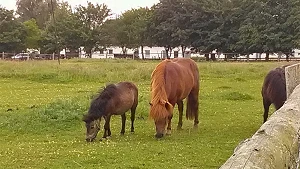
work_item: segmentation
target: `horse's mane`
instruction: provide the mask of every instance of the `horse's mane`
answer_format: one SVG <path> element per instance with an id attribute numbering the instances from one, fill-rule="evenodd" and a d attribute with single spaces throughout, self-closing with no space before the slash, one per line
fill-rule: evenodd
<path id="1" fill-rule="evenodd" d="M 165 71 L 166 65 L 168 62 L 172 62 L 169 60 L 165 60 L 158 64 L 154 70 L 151 75 L 151 102 L 150 117 L 154 119 L 159 119 L 167 117 L 170 113 L 171 112 L 167 110 L 166 105 L 167 103 L 170 107 L 171 105 L 168 101 L 167 92 L 166 94 L 165 85 Z"/>
<path id="2" fill-rule="evenodd" d="M 115 84 L 109 84 L 104 88 L 99 90 L 98 93 L 91 102 L 89 110 L 87 115 L 85 115 L 83 120 L 87 122 L 87 121 L 91 121 L 95 120 L 99 118 L 105 114 L 106 108 L 108 101 L 112 99 L 112 97 L 114 97 L 117 92 L 117 88 Z"/>

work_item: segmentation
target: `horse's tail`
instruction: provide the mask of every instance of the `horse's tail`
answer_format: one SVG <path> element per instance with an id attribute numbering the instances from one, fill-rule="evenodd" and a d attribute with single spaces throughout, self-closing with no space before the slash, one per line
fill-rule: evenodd
<path id="1" fill-rule="evenodd" d="M 198 92 L 195 88 L 195 90 L 191 90 L 193 91 L 188 95 L 187 99 L 187 103 L 186 118 L 190 120 L 193 120 L 196 116 L 197 118 L 198 112 L 198 108 L 199 104 L 198 100 L 198 96 L 199 90 Z"/>
<path id="2" fill-rule="evenodd" d="M 194 82 L 195 84 L 193 88 L 187 98 L 187 103 L 186 118 L 190 120 L 192 120 L 194 119 L 198 121 L 198 109 L 199 103 L 198 99 L 199 91 L 199 80 L 200 80 L 199 76 L 199 72 L 198 68 L 196 64 L 193 64 L 195 65 L 191 67 L 194 75 L 195 82 Z"/>

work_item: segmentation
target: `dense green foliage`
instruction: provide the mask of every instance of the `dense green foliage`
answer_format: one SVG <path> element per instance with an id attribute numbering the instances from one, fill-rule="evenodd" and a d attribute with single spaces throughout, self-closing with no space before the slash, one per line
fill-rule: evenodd
<path id="1" fill-rule="evenodd" d="M 38 27 L 42 29 L 47 25 L 45 24 L 49 21 L 52 11 L 52 5 L 54 9 L 56 8 L 58 4 L 58 0 L 17 0 L 16 3 L 17 10 L 16 11 L 17 15 L 19 15 L 19 18 L 21 22 L 24 22 L 28 20 L 32 19 L 36 20 Z"/>
<path id="2" fill-rule="evenodd" d="M 89 54 L 96 49 L 104 49 L 108 46 L 117 46 L 122 47 L 125 54 L 128 48 L 136 49 L 141 46 L 164 46 L 168 52 L 175 47 L 181 46 L 184 52 L 186 47 L 190 47 L 200 52 L 207 53 L 217 49 L 218 52 L 229 53 L 249 54 L 254 53 L 267 53 L 267 60 L 270 53 L 284 53 L 288 58 L 294 49 L 299 48 L 300 30 L 299 22 L 300 18 L 300 0 L 260 0 L 256 1 L 250 0 L 162 0 L 150 8 L 141 8 L 128 10 L 115 19 L 106 19 L 112 13 L 108 6 L 104 4 L 93 4 L 89 2 L 87 6 L 80 5 L 73 10 L 66 2 L 54 2 L 55 18 L 50 16 L 51 12 L 48 8 L 43 12 L 39 11 L 44 9 L 46 5 L 51 6 L 50 1 L 32 0 L 18 0 L 17 5 L 18 5 L 17 12 L 20 16 L 17 22 L 11 11 L 1 8 L 0 19 L 9 14 L 13 16 L 8 17 L 4 23 L 0 22 L 0 28 L 9 31 L 0 31 L 0 37 L 5 36 L 6 40 L 0 39 L 3 44 L 1 51 L 9 52 L 27 48 L 32 46 L 26 44 L 21 45 L 25 36 L 32 36 L 32 34 L 22 34 L 22 23 L 30 19 L 35 19 L 37 25 L 43 32 L 42 39 L 38 46 L 48 52 L 59 49 L 67 48 L 71 50 L 76 50 L 80 46 L 84 46 L 84 50 Z M 10 44 L 15 44 L 16 49 L 11 49 Z M 5 24 L 10 21 L 15 24 Z"/>
<path id="3" fill-rule="evenodd" d="M 20 50 L 24 48 L 24 43 L 26 34 L 25 33 L 25 27 L 21 24 L 23 23 L 18 22 L 13 13 L 14 11 L 5 9 L 0 7 L 0 21 L 1 19 L 0 26 L 0 52 L 9 51 Z"/>
<path id="4" fill-rule="evenodd" d="M 200 85 L 200 124 L 198 129 L 193 129 L 193 121 L 183 120 L 183 131 L 178 131 L 174 128 L 178 121 L 177 108 L 174 112 L 173 127 L 172 135 L 160 140 L 154 139 L 155 127 L 153 121 L 148 119 L 150 74 L 159 61 L 105 60 L 62 60 L 61 65 L 54 61 L 0 62 L 0 130 L 0 167 L 5 168 L 138 168 L 197 168 L 210 169 L 217 168 L 225 162 L 239 142 L 249 137 L 259 128 L 263 121 L 262 116 L 263 111 L 260 91 L 263 79 L 269 69 L 285 63 L 198 63 L 201 78 Z M 90 144 L 85 142 L 85 127 L 81 119 L 88 109 L 91 97 L 107 83 L 116 82 L 125 80 L 134 82 L 139 87 L 139 104 L 137 110 L 135 130 L 134 134 L 129 133 L 130 123 L 129 112 L 127 115 L 126 132 L 124 136 L 120 136 L 121 120 L 120 116 L 113 116 L 111 124 L 112 130 L 112 138 L 100 142 L 98 136 L 97 141 Z M 103 129 L 101 129 L 100 136 L 102 135 Z"/>

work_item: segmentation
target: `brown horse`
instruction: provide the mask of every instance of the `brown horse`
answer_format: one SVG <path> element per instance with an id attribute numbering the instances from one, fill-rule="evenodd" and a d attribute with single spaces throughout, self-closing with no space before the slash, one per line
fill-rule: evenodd
<path id="1" fill-rule="evenodd" d="M 129 82 L 119 82 L 121 83 L 107 85 L 101 93 L 96 97 L 92 101 L 89 109 L 88 114 L 84 115 L 83 120 L 86 124 L 86 141 L 92 142 L 96 138 L 97 134 L 100 129 L 100 120 L 102 116 L 105 120 L 103 139 L 111 135 L 110 126 L 110 119 L 112 115 L 121 115 L 122 121 L 122 125 L 121 132 L 122 136 L 125 132 L 125 127 L 126 117 L 125 113 L 130 109 L 131 111 L 131 132 L 134 132 L 134 128 L 135 112 L 138 102 L 138 89 L 133 83 Z"/>
<path id="2" fill-rule="evenodd" d="M 274 105 L 276 109 L 277 110 L 282 107 L 287 98 L 286 93 L 286 88 L 285 71 L 285 67 L 289 65 L 285 66 L 276 68 L 270 71 L 269 72 L 266 76 L 263 84 L 261 94 L 262 94 L 264 110 L 264 117 L 263 115 L 264 121 L 262 122 L 266 122 L 268 117 L 269 108 L 271 104 L 275 104 Z"/>
<path id="3" fill-rule="evenodd" d="M 198 68 L 196 64 L 192 59 L 184 58 L 177 58 L 172 60 L 168 59 L 163 61 L 157 65 L 151 76 L 151 100 L 150 117 L 154 119 L 156 127 L 156 133 L 155 138 L 161 138 L 165 134 L 171 134 L 171 122 L 173 114 L 173 108 L 177 103 L 179 112 L 179 120 L 177 128 L 181 129 L 182 125 L 183 105 L 183 99 L 187 98 L 187 104 L 186 115 L 187 119 L 194 119 L 194 124 L 195 128 L 199 123 L 198 118 L 198 105 L 199 83 L 199 75 Z M 165 131 L 167 126 L 167 132 Z"/>

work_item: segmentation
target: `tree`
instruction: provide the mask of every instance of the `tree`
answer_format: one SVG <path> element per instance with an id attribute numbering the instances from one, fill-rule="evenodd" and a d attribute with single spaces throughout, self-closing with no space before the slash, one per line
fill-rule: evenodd
<path id="1" fill-rule="evenodd" d="M 79 5 L 76 9 L 76 15 L 81 22 L 84 27 L 83 34 L 83 42 L 85 50 L 90 56 L 91 57 L 92 50 L 95 46 L 100 40 L 95 38 L 99 33 L 100 27 L 103 23 L 106 18 L 108 17 L 111 10 L 104 4 L 97 4 L 95 5 L 90 2 L 89 1 L 87 6 L 88 7 L 86 7 Z"/>
<path id="2" fill-rule="evenodd" d="M 25 29 L 23 24 L 17 20 L 13 13 L 15 12 L 12 10 L 8 10 L 4 8 L 0 7 L 0 52 L 19 52 L 23 50 L 25 50 L 24 42 L 26 34 Z"/>
<path id="3" fill-rule="evenodd" d="M 294 39 L 295 33 L 292 28 L 293 28 L 293 24 L 291 22 L 287 23 L 291 17 L 291 12 L 294 7 L 291 0 L 270 0 L 254 1 L 249 0 L 244 3 L 242 7 L 243 11 L 247 13 L 246 19 L 241 23 L 241 27 L 239 29 L 239 40 L 237 43 L 239 47 L 243 46 L 243 53 L 254 53 L 252 52 L 261 53 L 266 53 L 266 60 L 269 60 L 269 53 L 275 53 L 282 52 L 288 55 L 295 47 L 293 39 Z"/>
<path id="4" fill-rule="evenodd" d="M 17 0 L 16 4 L 17 8 L 16 12 L 20 17 L 21 21 L 23 21 L 23 22 L 31 19 L 35 19 L 39 28 L 44 28 L 46 24 L 46 23 L 50 18 L 52 11 L 52 5 L 54 6 L 54 10 L 58 5 L 58 4 L 57 0 L 52 0 L 53 3 L 51 3 L 51 0 Z"/>
<path id="5" fill-rule="evenodd" d="M 124 13 L 123 13 L 121 17 L 117 19 L 117 21 L 119 25 L 116 25 L 116 29 L 113 30 L 117 32 L 115 33 L 117 45 L 122 47 L 123 51 L 124 55 L 125 53 L 127 48 L 138 49 L 136 48 L 141 47 L 142 51 L 142 59 L 144 59 L 144 55 L 143 48 L 145 45 L 149 45 L 148 40 L 149 42 L 149 38 L 147 35 L 147 28 L 151 19 L 153 13 L 151 9 L 147 8 L 140 8 L 136 9 L 133 9 L 129 10 Z"/>
<path id="6" fill-rule="evenodd" d="M 52 17 L 48 23 L 47 23 L 45 31 L 43 34 L 44 39 L 43 40 L 43 45 L 44 43 L 43 49 L 48 52 L 51 52 L 60 51 L 63 49 L 76 50 L 83 44 L 82 39 L 83 26 L 79 19 L 77 17 L 72 11 L 71 7 L 67 2 L 60 4 L 58 8 L 55 11 L 55 16 L 59 16 L 60 17 L 55 17 L 55 24 Z"/>
<path id="7" fill-rule="evenodd" d="M 165 46 L 167 53 L 175 47 L 181 46 L 184 54 L 186 47 L 192 47 L 196 48 L 201 51 L 205 52 L 209 52 L 221 46 L 221 44 L 218 39 L 219 31 L 218 29 L 221 24 L 222 26 L 223 21 L 221 17 L 222 11 L 221 2 L 218 0 L 204 0 L 161 0 L 154 8 L 154 12 L 152 30 L 153 34 L 152 35 L 156 45 L 161 46 Z"/>
<path id="8" fill-rule="evenodd" d="M 180 5 L 179 0 L 173 0 L 175 1 L 167 0 L 161 0 L 158 4 L 153 7 L 154 9 L 153 16 L 151 21 L 152 25 L 151 23 L 149 30 L 151 38 L 152 37 L 154 45 L 159 46 L 164 46 L 166 51 L 167 58 L 169 58 L 169 51 L 174 47 L 176 47 L 179 42 L 172 38 L 172 35 L 177 27 L 177 24 L 175 24 L 173 16 L 175 16 L 175 12 L 178 11 L 177 6 Z"/>
<path id="9" fill-rule="evenodd" d="M 216 29 L 213 31 L 215 31 L 212 37 L 212 39 L 214 39 L 216 45 L 217 52 L 234 53 L 238 51 L 236 44 L 238 42 L 239 34 L 239 29 L 242 21 L 246 19 L 246 12 L 243 12 L 243 9 L 241 9 L 241 5 L 243 2 L 239 0 L 224 0 L 222 3 L 222 13 L 219 18 L 221 22 L 220 26 Z M 225 59 L 227 59 L 227 54 L 225 54 Z"/>
<path id="10" fill-rule="evenodd" d="M 31 19 L 31 20 L 26 21 L 23 23 L 25 27 L 26 34 L 25 43 L 26 48 L 37 49 L 41 46 L 40 45 L 39 43 L 41 39 L 41 31 L 38 27 L 37 23 L 36 23 L 35 19 Z"/>
<path id="11" fill-rule="evenodd" d="M 96 35 L 96 39 L 98 39 L 98 41 L 97 46 L 102 47 L 113 46 L 117 46 L 119 43 L 117 38 L 119 37 L 116 34 L 117 30 L 121 24 L 119 19 L 108 19 L 100 26 L 98 31 L 99 33 L 100 34 Z"/>
<path id="12" fill-rule="evenodd" d="M 205 53 L 209 53 L 216 49 L 222 48 L 220 47 L 223 45 L 221 40 L 220 42 L 220 28 L 221 26 L 224 22 L 223 16 L 223 12 L 224 8 L 223 7 L 225 3 L 221 0 L 206 0 L 202 1 L 198 0 L 194 0 L 193 3 L 193 13 L 190 22 L 191 28 L 193 31 L 192 35 L 190 36 L 192 40 L 192 46 L 200 51 Z M 212 55 L 212 60 L 215 60 L 215 55 Z M 206 59 L 209 60 L 208 54 L 206 54 Z"/>

